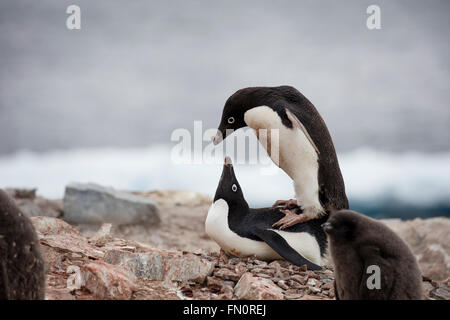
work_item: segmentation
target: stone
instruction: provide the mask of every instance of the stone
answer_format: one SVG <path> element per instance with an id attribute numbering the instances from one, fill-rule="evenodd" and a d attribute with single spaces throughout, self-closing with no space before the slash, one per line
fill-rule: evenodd
<path id="1" fill-rule="evenodd" d="M 314 287 L 310 287 L 309 289 L 310 293 L 312 293 L 316 294 L 321 292 L 321 289 Z"/>
<path id="2" fill-rule="evenodd" d="M 64 219 L 70 223 L 79 224 L 87 224 L 100 225 L 103 223 L 112 223 L 118 225 L 157 225 L 160 221 L 158 207 L 154 201 L 125 192 L 117 191 L 112 188 L 105 187 L 91 183 L 87 184 L 73 183 L 66 186 L 64 198 Z"/>
<path id="3" fill-rule="evenodd" d="M 84 285 L 84 281 L 83 276 L 82 276 L 80 267 L 75 265 L 70 265 L 67 269 L 66 273 L 70 274 L 70 275 L 67 280 L 67 287 L 70 291 L 79 290 Z"/>
<path id="4" fill-rule="evenodd" d="M 288 300 L 297 300 L 303 297 L 303 294 L 298 294 L 299 293 L 295 294 L 285 294 L 285 299 Z"/>
<path id="5" fill-rule="evenodd" d="M 217 289 L 221 289 L 224 285 L 224 281 L 222 279 L 218 279 L 214 277 L 207 276 L 206 281 L 206 285 L 209 287 Z"/>
<path id="6" fill-rule="evenodd" d="M 238 281 L 240 278 L 241 274 L 234 272 L 231 270 L 227 268 L 221 268 L 214 272 L 214 276 L 225 280 Z"/>
<path id="7" fill-rule="evenodd" d="M 285 280 L 279 280 L 277 283 L 277 285 L 281 288 L 285 290 L 288 290 L 289 288 L 290 287 L 286 284 Z"/>
<path id="8" fill-rule="evenodd" d="M 96 297 L 100 299 L 130 299 L 133 293 L 138 287 L 138 279 L 130 271 L 123 267 L 109 264 L 103 262 L 95 261 L 81 267 L 81 275 L 83 287 L 92 293 Z"/>
<path id="9" fill-rule="evenodd" d="M 431 297 L 438 300 L 450 300 L 450 286 L 447 285 L 443 285 L 430 292 L 430 297 Z"/>
<path id="10" fill-rule="evenodd" d="M 329 282 L 324 284 L 321 286 L 321 289 L 326 290 L 331 290 L 334 286 L 333 282 Z"/>
<path id="11" fill-rule="evenodd" d="M 444 280 L 450 276 L 450 231 L 450 219 L 441 217 L 425 219 L 418 218 L 411 220 L 403 221 L 399 219 L 390 219 L 380 220 L 400 236 L 410 247 L 417 259 L 423 275 L 434 280 Z"/>
<path id="12" fill-rule="evenodd" d="M 317 280 L 313 278 L 309 278 L 307 282 L 307 285 L 310 286 L 314 287 L 316 284 Z"/>
<path id="13" fill-rule="evenodd" d="M 41 245 L 48 246 L 56 249 L 62 251 L 81 254 L 93 258 L 102 258 L 105 253 L 92 245 L 88 243 L 87 239 L 81 235 L 81 233 L 73 227 L 64 221 L 60 219 L 48 217 L 32 217 L 31 220 L 36 230 L 38 237 L 40 240 Z"/>
<path id="14" fill-rule="evenodd" d="M 102 246 L 109 242 L 113 241 L 112 231 L 112 224 L 108 223 L 104 223 L 106 224 L 102 224 L 100 228 L 93 236 L 89 238 L 89 242 L 97 246 Z"/>
<path id="15" fill-rule="evenodd" d="M 67 288 L 56 288 L 50 287 L 50 288 L 47 286 L 45 294 L 45 300 L 76 300 L 75 296 L 71 294 L 69 289 Z"/>
<path id="16" fill-rule="evenodd" d="M 63 215 L 62 202 L 57 200 L 52 201 L 40 198 L 36 198 L 34 199 L 15 199 L 15 201 L 24 214 L 25 214 L 29 217 L 40 216 L 61 217 Z"/>
<path id="17" fill-rule="evenodd" d="M 293 275 L 289 278 L 297 282 L 302 285 L 306 285 L 308 279 L 307 278 L 307 277 L 299 275 Z"/>
<path id="18" fill-rule="evenodd" d="M 103 260 L 109 263 L 124 266 L 131 270 L 138 278 L 148 280 L 167 281 L 165 280 L 183 282 L 188 281 L 192 281 L 200 283 L 204 282 L 207 276 L 211 275 L 214 269 L 215 263 L 191 253 L 182 253 L 177 251 L 173 251 L 158 249 L 145 249 L 145 251 L 136 253 L 119 250 L 112 250 L 107 252 Z"/>
<path id="19" fill-rule="evenodd" d="M 205 205 L 209 205 L 213 202 L 209 195 L 187 190 L 156 190 L 152 191 L 143 193 L 138 192 L 134 193 L 149 199 L 151 199 L 161 205 L 170 205 L 192 207 L 200 206 Z"/>
<path id="20" fill-rule="evenodd" d="M 312 295 L 306 294 L 308 295 L 305 295 L 298 299 L 299 300 L 327 300 L 327 298 L 318 296 L 316 295 Z"/>
<path id="21" fill-rule="evenodd" d="M 242 276 L 236 285 L 234 289 L 235 294 L 237 298 L 241 299 L 252 300 L 274 300 L 283 299 L 282 289 L 276 285 L 269 279 L 258 277 L 253 276 L 251 272 L 245 272 Z"/>

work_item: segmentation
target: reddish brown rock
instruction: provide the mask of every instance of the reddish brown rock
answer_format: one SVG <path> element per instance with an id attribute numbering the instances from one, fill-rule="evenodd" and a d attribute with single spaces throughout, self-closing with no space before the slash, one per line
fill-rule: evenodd
<path id="1" fill-rule="evenodd" d="M 163 250 L 159 249 L 146 249 L 145 252 L 134 253 L 121 250 L 112 250 L 107 252 L 104 259 L 109 263 L 124 266 L 131 270 L 138 278 L 149 280 L 156 280 L 160 281 L 164 280 L 175 281 L 192 281 L 202 283 L 213 271 L 215 263 L 191 253 L 184 253 L 176 251 Z"/>
<path id="2" fill-rule="evenodd" d="M 239 280 L 241 275 L 238 274 L 229 269 L 225 268 L 221 268 L 214 272 L 214 276 L 225 280 L 237 281 Z"/>
<path id="3" fill-rule="evenodd" d="M 298 299 L 299 300 L 327 300 L 327 298 L 321 297 L 322 296 L 310 295 L 305 295 Z"/>
<path id="4" fill-rule="evenodd" d="M 234 289 L 236 297 L 240 299 L 255 300 L 270 300 L 283 299 L 282 289 L 276 285 L 269 279 L 254 276 L 248 272 L 244 273 L 237 284 Z"/>
<path id="5" fill-rule="evenodd" d="M 81 268 L 81 275 L 83 283 L 83 287 L 92 293 L 96 297 L 100 299 L 130 299 L 134 291 L 136 291 L 138 287 L 138 279 L 130 271 L 123 267 L 111 265 L 103 262 L 92 262 Z"/>
<path id="6" fill-rule="evenodd" d="M 67 223 L 60 219 L 48 217 L 32 217 L 31 219 L 34 226 L 40 239 L 41 244 L 44 245 L 61 250 L 70 252 L 79 253 L 92 258 L 102 258 L 105 253 L 89 243 L 87 239 L 77 230 Z"/>
<path id="7" fill-rule="evenodd" d="M 380 220 L 384 223 L 400 236 L 410 247 L 417 259 L 423 275 L 434 280 L 443 280 L 450 277 L 450 219 L 441 217 L 435 217 L 437 218 L 421 219 L 417 218 L 413 220 L 404 221 L 397 219 L 392 219 Z"/>

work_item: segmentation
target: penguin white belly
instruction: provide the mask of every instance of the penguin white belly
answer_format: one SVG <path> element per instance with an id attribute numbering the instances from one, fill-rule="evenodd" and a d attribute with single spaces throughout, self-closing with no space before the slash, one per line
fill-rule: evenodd
<path id="1" fill-rule="evenodd" d="M 205 223 L 206 233 L 225 251 L 239 257 L 255 256 L 260 259 L 267 260 L 283 259 L 279 254 L 263 241 L 257 241 L 242 237 L 230 230 L 228 222 L 228 212 L 229 208 L 227 203 L 224 199 L 219 199 L 210 206 Z M 293 233 L 277 230 L 273 230 L 283 237 L 290 246 L 307 259 L 316 264 L 321 265 L 321 258 L 319 245 L 314 237 L 307 233 Z"/>
<path id="2" fill-rule="evenodd" d="M 323 210 L 319 200 L 319 193 L 318 172 L 319 168 L 318 159 L 318 153 L 316 147 L 301 123 L 295 116 L 288 112 L 288 116 L 293 124 L 293 128 L 286 127 L 282 122 L 280 117 L 274 110 L 267 106 L 260 106 L 248 110 L 244 115 L 244 120 L 246 124 L 254 130 L 259 139 L 258 129 L 268 129 L 267 133 L 268 141 L 267 146 L 263 145 L 274 163 L 286 172 L 294 182 L 294 187 L 297 200 L 302 209 L 315 212 L 322 212 Z M 278 130 L 279 142 L 271 141 L 271 134 L 270 130 Z M 271 148 L 272 144 L 278 144 L 278 154 L 272 154 Z"/>

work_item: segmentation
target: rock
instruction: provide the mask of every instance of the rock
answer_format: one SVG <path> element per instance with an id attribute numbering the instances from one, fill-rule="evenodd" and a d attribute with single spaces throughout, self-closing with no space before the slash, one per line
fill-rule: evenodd
<path id="1" fill-rule="evenodd" d="M 111 233 L 112 228 L 112 224 L 108 223 L 104 223 L 106 224 L 102 224 L 100 228 L 93 236 L 89 238 L 89 242 L 97 246 L 102 246 L 109 242 L 113 241 L 112 232 Z"/>
<path id="2" fill-rule="evenodd" d="M 176 281 L 192 281 L 202 283 L 213 271 L 215 263 L 191 253 L 184 253 L 176 251 L 163 250 L 159 249 L 146 249 L 144 252 L 134 253 L 121 250 L 112 250 L 107 252 L 104 258 L 106 262 L 128 267 L 139 279 L 163 281 L 169 280 Z"/>
<path id="3" fill-rule="evenodd" d="M 241 269 L 235 267 L 236 271 L 231 270 L 227 268 L 221 268 L 214 272 L 214 276 L 225 280 L 238 281 L 242 275 L 246 270 L 246 269 L 241 267 Z"/>
<path id="4" fill-rule="evenodd" d="M 224 286 L 224 281 L 221 279 L 220 279 L 213 277 L 208 276 L 206 279 L 206 285 L 209 287 L 214 288 L 219 290 L 220 289 Z"/>
<path id="5" fill-rule="evenodd" d="M 303 297 L 303 294 L 285 294 L 285 299 L 288 300 L 298 300 Z"/>
<path id="6" fill-rule="evenodd" d="M 45 296 L 45 300 L 76 300 L 75 296 L 71 294 L 69 289 L 65 288 L 59 288 L 47 287 L 46 289 Z"/>
<path id="7" fill-rule="evenodd" d="M 299 300 L 326 300 L 326 298 L 314 295 L 305 295 L 298 299 Z"/>
<path id="8" fill-rule="evenodd" d="M 184 190 L 158 190 L 154 191 L 141 193 L 136 192 L 135 194 L 151 199 L 161 205 L 166 205 L 185 206 L 192 207 L 206 205 L 211 205 L 212 201 L 211 197 L 208 195 L 192 191 Z"/>
<path id="9" fill-rule="evenodd" d="M 95 297 L 102 299 L 130 299 L 133 293 L 138 287 L 138 279 L 130 271 L 123 267 L 112 265 L 102 262 L 91 262 L 84 266 L 80 270 L 83 287 L 90 291 Z"/>
<path id="10" fill-rule="evenodd" d="M 87 239 L 81 235 L 79 231 L 60 219 L 48 217 L 32 217 L 31 219 L 40 240 L 41 245 L 51 247 L 60 251 L 78 253 L 93 258 L 103 258 L 104 252 L 88 243 Z M 46 253 L 46 251 L 44 247 L 44 257 Z M 48 261 L 47 256 L 44 260 Z"/>
<path id="11" fill-rule="evenodd" d="M 66 186 L 64 198 L 64 219 L 71 223 L 80 224 L 90 224 L 99 225 L 103 223 L 113 223 L 117 225 L 131 225 L 135 224 L 150 225 L 158 224 L 160 220 L 156 203 L 151 200 L 129 193 L 113 190 L 115 189 L 100 186 L 95 184 L 85 184 L 73 183 Z"/>
<path id="12" fill-rule="evenodd" d="M 308 280 L 306 276 L 296 275 L 292 275 L 290 278 L 295 281 L 302 285 L 306 285 L 307 281 Z"/>
<path id="13" fill-rule="evenodd" d="M 315 287 L 311 287 L 309 288 L 310 292 L 308 293 L 312 293 L 316 294 L 321 292 L 321 289 Z"/>
<path id="14" fill-rule="evenodd" d="M 36 196 L 36 189 L 6 189 L 5 191 L 14 199 L 16 203 L 23 213 L 30 217 L 40 216 L 61 217 L 63 213 L 63 206 L 61 200 L 51 200 Z"/>
<path id="15" fill-rule="evenodd" d="M 329 282 L 324 284 L 321 286 L 321 289 L 326 290 L 331 290 L 334 286 L 333 282 Z"/>
<path id="16" fill-rule="evenodd" d="M 316 286 L 316 281 L 317 283 L 316 279 L 312 278 L 309 278 L 307 282 L 308 287 L 309 286 L 313 286 L 312 287 Z"/>
<path id="17" fill-rule="evenodd" d="M 278 286 L 284 290 L 288 290 L 289 288 L 290 287 L 286 284 L 285 280 L 279 280 L 277 283 Z"/>
<path id="18" fill-rule="evenodd" d="M 30 189 L 20 188 L 6 188 L 5 191 L 8 195 L 17 200 L 18 199 L 31 199 L 31 200 L 35 199 L 37 189 L 35 188 Z"/>
<path id="19" fill-rule="evenodd" d="M 70 291 L 79 290 L 85 284 L 83 276 L 82 276 L 80 267 L 75 265 L 70 265 L 67 269 L 66 273 L 71 274 L 68 278 L 67 281 L 67 287 Z"/>
<path id="20" fill-rule="evenodd" d="M 395 232 L 409 245 L 417 259 L 423 275 L 434 280 L 444 280 L 450 276 L 450 231 L 450 219 L 441 217 L 435 217 L 437 218 L 421 219 L 417 218 L 413 220 L 403 221 L 399 219 L 394 219 L 380 220 Z"/>
<path id="21" fill-rule="evenodd" d="M 39 216 L 46 216 L 58 218 L 63 216 L 63 205 L 61 200 L 49 200 L 38 197 L 32 200 L 26 199 L 16 199 L 16 202 L 23 212 L 30 217 Z"/>
<path id="22" fill-rule="evenodd" d="M 268 300 L 283 299 L 282 289 L 276 285 L 269 279 L 258 277 L 253 276 L 250 272 L 245 272 L 242 276 L 239 281 L 236 285 L 234 289 L 235 294 L 239 299 L 256 300 Z"/>
<path id="23" fill-rule="evenodd" d="M 446 285 L 441 285 L 441 286 L 430 292 L 430 297 L 435 299 L 442 300 L 450 300 L 450 286 Z"/>

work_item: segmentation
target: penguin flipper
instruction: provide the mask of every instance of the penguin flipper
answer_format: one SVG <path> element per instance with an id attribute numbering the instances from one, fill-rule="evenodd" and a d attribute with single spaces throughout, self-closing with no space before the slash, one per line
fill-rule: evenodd
<path id="1" fill-rule="evenodd" d="M 294 127 L 299 128 L 304 134 L 315 150 L 318 155 L 320 154 L 319 150 L 313 140 L 304 126 L 298 118 L 287 108 L 285 108 L 286 114 L 288 118 L 292 123 Z"/>
<path id="2" fill-rule="evenodd" d="M 288 261 L 298 266 L 306 265 L 309 270 L 319 270 L 323 269 L 320 266 L 313 263 L 305 258 L 292 248 L 283 237 L 276 232 L 268 229 L 262 228 L 256 228 L 255 233 L 257 236 L 267 244 L 282 257 Z"/>

